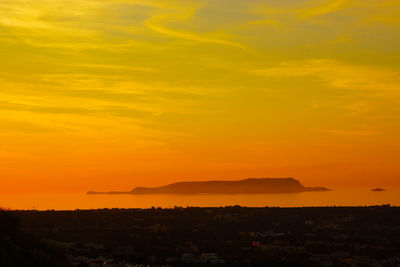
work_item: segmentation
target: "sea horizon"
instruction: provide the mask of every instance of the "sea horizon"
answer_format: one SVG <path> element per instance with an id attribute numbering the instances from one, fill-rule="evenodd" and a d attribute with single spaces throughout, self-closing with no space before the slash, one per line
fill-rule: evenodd
<path id="1" fill-rule="evenodd" d="M 385 191 L 381 192 L 373 192 L 371 188 L 342 188 L 334 188 L 330 191 L 318 192 L 280 193 L 256 194 L 155 194 L 144 195 L 124 194 L 110 194 L 88 195 L 84 192 L 56 193 L 15 193 L 11 194 L 3 193 L 0 196 L 0 207 L 4 209 L 19 210 L 66 210 L 107 209 L 148 209 L 154 207 L 159 208 L 190 207 L 222 207 L 239 205 L 245 207 L 279 207 L 283 208 L 306 207 L 329 207 L 333 206 L 342 207 L 375 206 L 383 205 L 400 206 L 400 200 L 397 195 L 400 195 L 400 187 L 385 187 Z"/>

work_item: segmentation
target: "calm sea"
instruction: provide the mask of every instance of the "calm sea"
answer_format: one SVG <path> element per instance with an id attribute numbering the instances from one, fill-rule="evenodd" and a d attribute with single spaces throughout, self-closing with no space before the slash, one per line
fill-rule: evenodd
<path id="1" fill-rule="evenodd" d="M 242 195 L 211 195 L 207 194 L 195 195 L 86 195 L 85 193 L 75 194 L 0 194 L 0 207 L 12 209 L 28 209 L 45 210 L 49 209 L 62 210 L 87 209 L 110 208 L 147 208 L 154 207 L 171 208 L 175 206 L 181 206 L 214 207 L 238 205 L 252 207 L 278 206 L 283 207 L 324 206 L 353 206 L 376 205 L 389 204 L 393 206 L 400 206 L 400 188 L 389 188 L 383 192 L 373 192 L 368 188 L 356 189 L 337 189 L 327 192 L 308 192 L 292 194 L 264 194 Z"/>

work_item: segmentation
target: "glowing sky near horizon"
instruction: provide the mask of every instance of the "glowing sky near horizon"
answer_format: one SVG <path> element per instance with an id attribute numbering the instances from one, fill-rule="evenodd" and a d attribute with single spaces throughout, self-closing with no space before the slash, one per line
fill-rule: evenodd
<path id="1" fill-rule="evenodd" d="M 26 192 L 106 190 L 122 190 L 136 186 L 153 186 L 182 180 L 235 179 L 250 177 L 295 177 L 308 186 L 400 186 L 400 0 L 249 0 L 184 0 L 180 1 L 156 0 L 0 0 L 0 192 Z"/>

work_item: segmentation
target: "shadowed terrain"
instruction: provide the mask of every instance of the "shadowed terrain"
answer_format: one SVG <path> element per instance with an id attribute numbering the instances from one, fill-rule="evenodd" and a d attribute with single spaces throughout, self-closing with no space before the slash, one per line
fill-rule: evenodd
<path id="1" fill-rule="evenodd" d="M 20 229 L 20 219 L 14 212 L 10 211 L 0 210 L 0 267 L 31 267 L 70 266 L 70 264 L 66 257 L 65 253 L 57 247 L 53 246 L 46 241 L 42 236 L 38 236 L 38 231 L 25 232 Z"/>
<path id="2" fill-rule="evenodd" d="M 20 230 L 16 230 L 13 223 L 2 224 L 2 238 L 0 266 L 64 266 L 56 262 L 68 257 L 70 263 L 76 266 L 129 267 L 144 265 L 157 266 L 213 266 L 217 264 L 225 266 L 381 266 L 395 267 L 400 265 L 400 226 L 400 208 L 386 205 L 367 207 L 266 208 L 248 208 L 238 206 L 215 208 L 129 209 L 115 209 L 60 211 L 11 211 L 12 220 L 18 219 L 21 223 Z M 27 263 L 23 265 L 4 265 L 8 262 Z"/>

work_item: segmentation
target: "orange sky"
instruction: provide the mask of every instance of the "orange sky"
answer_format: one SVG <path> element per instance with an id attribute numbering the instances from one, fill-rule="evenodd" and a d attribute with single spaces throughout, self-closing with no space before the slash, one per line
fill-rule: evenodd
<path id="1" fill-rule="evenodd" d="M 392 0 L 313 0 L 288 1 L 252 0 L 191 1 L 167 0 L 39 0 L 35 1 L 5 0 L 0 3 L 0 193 L 41 192 L 84 192 L 88 190 L 127 190 L 137 186 L 154 186 L 182 180 L 237 179 L 249 177 L 295 177 L 308 186 L 340 187 L 345 186 L 400 186 L 400 50 L 400 2 Z"/>

